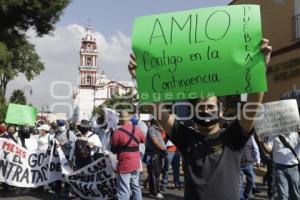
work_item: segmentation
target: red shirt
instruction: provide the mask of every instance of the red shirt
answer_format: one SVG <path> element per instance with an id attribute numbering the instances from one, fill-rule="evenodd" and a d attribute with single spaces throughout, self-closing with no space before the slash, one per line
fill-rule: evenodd
<path id="1" fill-rule="evenodd" d="M 140 153 L 141 152 L 138 151 L 134 152 L 122 152 L 117 154 L 118 161 L 117 170 L 119 174 L 129 173 L 134 171 L 140 168 Z M 112 142 L 112 146 L 122 146 L 126 144 L 129 140 L 130 138 L 127 134 L 122 131 L 118 130 L 116 130 L 113 134 L 111 144 Z M 136 126 L 135 129 L 134 136 L 140 143 L 144 143 L 145 141 L 145 137 L 141 130 Z M 129 122 L 120 127 L 131 133 L 132 131 L 132 124 Z M 130 147 L 134 147 L 140 145 L 135 142 L 135 140 L 132 140 L 128 146 Z"/>

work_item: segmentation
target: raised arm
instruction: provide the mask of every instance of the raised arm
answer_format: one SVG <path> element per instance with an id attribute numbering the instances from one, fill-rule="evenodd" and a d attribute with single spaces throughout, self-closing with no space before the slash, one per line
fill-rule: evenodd
<path id="1" fill-rule="evenodd" d="M 152 114 L 155 116 L 156 116 L 158 122 L 166 132 L 169 136 L 170 132 L 170 131 L 174 123 L 175 119 L 174 115 L 168 113 L 164 108 L 164 107 L 163 103 L 153 103 L 153 105 L 152 106 L 148 106 L 151 113 Z M 130 54 L 130 58 L 128 66 L 129 73 L 131 74 L 133 80 L 134 79 L 136 78 L 136 71 L 137 65 L 135 59 L 136 61 L 134 54 Z"/>
<path id="2" fill-rule="evenodd" d="M 247 102 L 244 107 L 242 111 L 241 117 L 239 122 L 245 134 L 251 133 L 250 132 L 254 126 L 255 121 L 255 117 L 258 110 L 261 105 L 261 104 L 263 97 L 263 93 L 261 92 L 259 93 L 254 93 L 248 94 L 248 98 Z M 273 47 L 269 46 L 269 40 L 265 39 L 262 40 L 261 51 L 264 53 L 265 57 L 265 62 L 266 66 L 269 64 L 272 48 Z"/>

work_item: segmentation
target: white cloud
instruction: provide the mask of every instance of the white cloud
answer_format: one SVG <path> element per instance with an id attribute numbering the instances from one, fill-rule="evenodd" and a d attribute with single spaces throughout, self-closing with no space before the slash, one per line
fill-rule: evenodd
<path id="1" fill-rule="evenodd" d="M 48 107 L 55 102 L 68 102 L 72 103 L 72 99 L 58 100 L 52 98 L 50 94 L 50 86 L 56 81 L 64 81 L 71 82 L 73 86 L 77 86 L 76 80 L 78 79 L 79 54 L 81 38 L 85 35 L 85 28 L 77 24 L 72 24 L 65 27 L 57 27 L 53 33 L 40 38 L 35 36 L 33 31 L 28 31 L 29 41 L 36 46 L 36 50 L 45 66 L 45 70 L 37 77 L 29 83 L 26 80 L 23 75 L 8 84 L 7 98 L 14 89 L 23 89 L 28 84 L 33 88 L 33 95 L 30 97 L 26 91 L 28 100 L 39 108 L 43 105 L 48 105 Z M 129 80 L 129 75 L 127 71 L 127 66 L 130 50 L 131 52 L 131 41 L 129 37 L 119 31 L 107 39 L 100 32 L 94 31 L 93 34 L 97 41 L 98 53 L 98 67 L 99 71 L 104 70 L 108 77 L 117 80 Z M 69 93 L 65 87 L 61 88 L 56 88 L 54 92 L 58 95 L 64 95 Z"/>

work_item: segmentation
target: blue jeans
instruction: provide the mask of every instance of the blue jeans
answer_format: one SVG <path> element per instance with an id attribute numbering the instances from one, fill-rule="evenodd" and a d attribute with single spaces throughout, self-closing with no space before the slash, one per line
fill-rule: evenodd
<path id="1" fill-rule="evenodd" d="M 162 182 L 163 186 L 167 186 L 168 182 L 168 177 L 170 163 L 172 165 L 173 171 L 173 180 L 175 185 L 179 186 L 180 184 L 179 176 L 180 166 L 180 153 L 176 151 L 177 152 L 168 152 L 167 159 L 164 160 L 162 175 Z"/>
<path id="2" fill-rule="evenodd" d="M 278 195 L 278 200 L 298 199 L 300 199 L 300 186 L 299 173 L 298 166 L 296 165 L 292 167 L 290 166 L 275 164 L 275 184 L 277 189 Z"/>
<path id="3" fill-rule="evenodd" d="M 136 200 L 142 200 L 142 196 L 141 189 L 139 183 L 139 170 L 136 170 L 136 171 L 129 173 L 123 174 L 119 174 L 117 175 L 118 187 L 117 196 L 118 194 L 118 199 L 123 200 L 129 200 L 131 195 L 133 198 L 131 199 Z"/>
<path id="4" fill-rule="evenodd" d="M 242 165 L 240 171 L 240 198 L 241 200 L 245 200 L 249 198 L 250 194 L 255 182 L 255 178 L 253 168 L 253 163 L 247 163 L 249 164 Z M 243 187 L 243 180 L 244 174 L 246 177 L 246 184 L 244 190 Z"/>

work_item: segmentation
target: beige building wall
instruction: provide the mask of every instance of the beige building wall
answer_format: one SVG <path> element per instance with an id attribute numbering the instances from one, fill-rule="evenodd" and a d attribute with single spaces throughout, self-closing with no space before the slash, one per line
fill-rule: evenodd
<path id="1" fill-rule="evenodd" d="M 300 87 L 300 39 L 296 40 L 295 29 L 296 25 L 295 20 L 295 15 L 300 13 L 300 0 L 235 0 L 229 4 L 257 4 L 261 6 L 263 37 L 269 39 L 273 49 L 272 58 L 267 70 L 268 88 L 268 92 L 265 93 L 264 102 L 279 100 L 283 93 L 290 91 L 295 84 L 298 90 Z"/>

